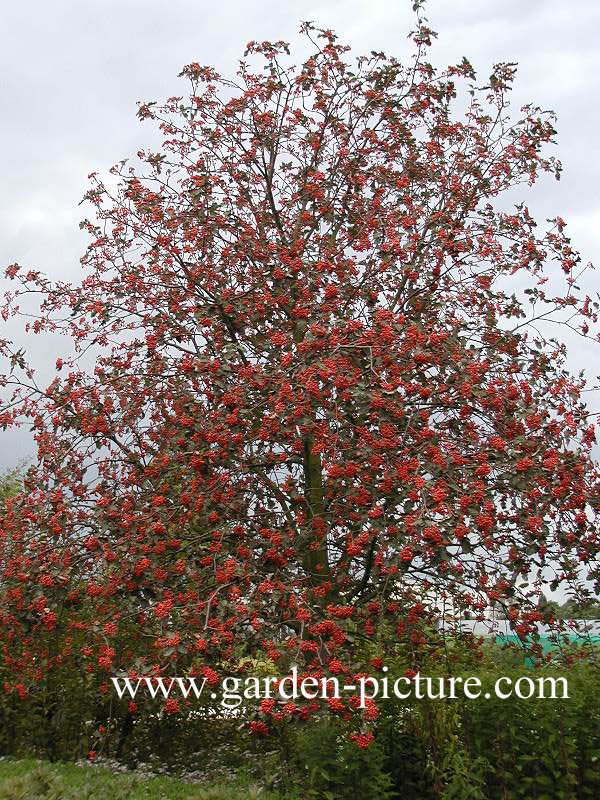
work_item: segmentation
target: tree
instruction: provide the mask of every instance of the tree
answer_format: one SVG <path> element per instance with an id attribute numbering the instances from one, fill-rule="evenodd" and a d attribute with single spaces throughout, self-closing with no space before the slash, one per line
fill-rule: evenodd
<path id="1" fill-rule="evenodd" d="M 7 470 L 5 470 L 0 476 L 0 503 L 4 504 L 6 500 L 18 494 L 22 489 L 22 474 L 25 467 L 23 466 Z"/>
<path id="2" fill-rule="evenodd" d="M 596 432 L 580 396 L 585 382 L 567 373 L 564 344 L 544 334 L 553 320 L 590 339 L 598 306 L 576 289 L 580 261 L 558 216 L 541 232 L 524 204 L 503 211 L 503 195 L 561 167 L 545 150 L 554 140 L 553 115 L 530 104 L 512 120 L 507 99 L 515 74 L 514 64 L 498 64 L 482 86 L 467 60 L 438 73 L 425 59 L 434 34 L 419 15 L 409 66 L 378 52 L 352 63 L 332 31 L 301 26 L 315 52 L 298 68 L 289 65 L 286 43 L 250 42 L 235 81 L 194 62 L 180 73 L 191 82 L 190 97 L 139 105 L 139 117 L 157 122 L 165 139 L 159 152 L 139 152 L 137 167 L 120 161 L 108 186 L 94 173 L 87 197 L 96 217 L 82 223 L 92 240 L 82 261 L 88 272 L 80 284 L 55 283 L 13 264 L 6 272 L 19 286 L 7 299 L 3 316 L 15 313 L 22 294 L 41 292 L 41 310 L 31 329 L 64 333 L 77 351 L 58 360 L 56 378 L 42 390 L 20 351 L 2 344 L 10 365 L 3 382 L 15 390 L 0 419 L 7 426 L 31 420 L 39 459 L 2 522 L 2 537 L 17 547 L 5 561 L 1 612 L 5 659 L 34 681 L 39 641 L 60 622 L 87 635 L 88 645 L 77 653 L 90 671 L 176 669 L 198 658 L 208 670 L 244 653 L 323 673 L 358 670 L 359 643 L 376 642 L 382 657 L 403 640 L 416 649 L 423 646 L 428 597 L 435 592 L 476 616 L 492 603 L 504 605 L 517 632 L 525 637 L 542 617 L 536 603 L 541 587 L 567 586 L 579 597 L 598 579 L 598 471 L 590 453 Z M 133 618 L 152 649 L 145 661 L 133 646 L 117 653 L 111 642 Z M 97 353 L 93 371 L 78 366 L 82 353 Z"/>
<path id="3" fill-rule="evenodd" d="M 4 509 L 7 502 L 13 497 L 21 493 L 23 486 L 23 481 L 22 477 L 25 464 L 21 465 L 12 469 L 4 470 L 0 476 L 0 509 Z M 10 542 L 3 541 L 3 555 L 6 557 L 10 551 Z"/>
<path id="4" fill-rule="evenodd" d="M 587 598 L 587 602 L 584 604 L 575 603 L 570 600 L 565 601 L 562 605 L 555 601 L 550 601 L 548 605 L 550 613 L 558 619 L 566 620 L 589 619 L 600 619 L 600 602 L 591 598 Z"/>

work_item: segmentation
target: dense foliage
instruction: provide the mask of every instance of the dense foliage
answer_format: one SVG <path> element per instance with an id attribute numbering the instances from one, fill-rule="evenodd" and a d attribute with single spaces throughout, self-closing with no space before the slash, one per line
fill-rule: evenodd
<path id="1" fill-rule="evenodd" d="M 34 432 L 38 455 L 21 491 L 3 504 L 0 534 L 0 633 L 7 691 L 26 697 L 63 666 L 105 689 L 112 674 L 183 674 L 190 669 L 215 681 L 244 655 L 270 659 L 283 672 L 294 661 L 304 673 L 350 675 L 372 667 L 359 661 L 357 643 L 375 642 L 383 660 L 401 642 L 414 654 L 427 646 L 425 630 L 435 596 L 477 616 L 491 604 L 502 605 L 516 631 L 525 638 L 545 616 L 536 603 L 541 587 L 561 588 L 582 599 L 598 581 L 598 471 L 590 453 L 596 432 L 580 396 L 584 382 L 566 372 L 564 345 L 544 335 L 549 319 L 589 337 L 598 306 L 577 292 L 578 259 L 559 216 L 540 230 L 524 204 L 506 211 L 503 195 L 561 167 L 546 151 L 555 134 L 552 115 L 530 105 L 514 120 L 507 105 L 515 68 L 500 63 L 481 86 L 467 60 L 438 73 L 425 59 L 434 33 L 419 19 L 413 60 L 406 66 L 380 52 L 351 61 L 332 32 L 302 26 L 314 53 L 297 68 L 289 65 L 285 43 L 250 42 L 235 81 L 194 63 L 183 70 L 191 95 L 140 105 L 139 116 L 157 122 L 164 139 L 160 152 L 139 152 L 136 166 L 120 161 L 106 183 L 94 174 L 88 197 L 96 217 L 81 223 L 91 236 L 81 284 L 62 284 L 12 264 L 6 273 L 19 287 L 6 295 L 5 320 L 33 293 L 41 294 L 40 314 L 26 325 L 36 333 L 63 332 L 76 352 L 59 357 L 51 385 L 40 387 L 22 352 L 2 341 L 7 367 L 1 385 L 14 391 L 0 415 L 4 427 L 29 422 Z M 283 713 L 304 720 L 320 709 L 318 702 L 263 710 L 254 730 L 264 730 Z M 346 700 L 340 713 L 362 725 L 364 715 Z"/>
<path id="2" fill-rule="evenodd" d="M 160 702 L 156 701 L 131 723 L 127 701 L 95 700 L 92 693 L 65 670 L 58 682 L 68 689 L 60 697 L 60 713 L 53 728 L 44 713 L 51 694 L 39 685 L 28 706 L 16 696 L 5 696 L 0 704 L 0 755 L 34 754 L 55 760 L 81 760 L 92 749 L 99 764 L 126 766 L 137 771 L 174 772 L 202 782 L 197 794 L 190 788 L 189 797 L 235 797 L 238 784 L 260 788 L 260 795 L 320 800 L 360 798 L 364 800 L 424 800 L 480 798 L 484 800 L 585 800 L 599 795 L 600 775 L 597 766 L 600 755 L 600 672 L 596 663 L 578 663 L 568 674 L 568 697 L 539 699 L 493 698 L 493 685 L 499 677 L 519 678 L 564 675 L 564 668 L 526 669 L 496 645 L 477 650 L 454 643 L 449 650 L 450 662 L 443 665 L 432 655 L 421 666 L 425 675 L 478 674 L 492 697 L 478 701 L 464 699 L 416 699 L 383 701 L 374 728 L 376 735 L 371 748 L 359 750 L 347 737 L 347 723 L 336 714 L 312 724 L 296 725 L 288 716 L 275 724 L 275 736 L 248 738 L 240 728 L 240 722 L 253 716 L 252 702 L 245 705 L 236 719 L 213 715 L 207 705 L 194 703 L 181 714 L 158 714 Z M 402 658 L 390 666 L 392 673 L 403 668 Z M 207 789 L 215 783 L 224 785 L 222 791 Z M 101 795 L 110 797 L 108 786 Z"/>

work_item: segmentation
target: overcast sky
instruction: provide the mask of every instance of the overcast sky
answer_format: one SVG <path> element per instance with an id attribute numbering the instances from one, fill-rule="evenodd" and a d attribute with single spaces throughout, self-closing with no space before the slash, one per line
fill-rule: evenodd
<path id="1" fill-rule="evenodd" d="M 410 0 L 341 0 L 337 2 L 194 0 L 34 0 L 18 3 L 3 3 L 0 39 L 0 98 L 4 123 L 1 129 L 0 268 L 16 261 L 41 270 L 53 278 L 76 279 L 86 240 L 77 222 L 89 212 L 78 206 L 92 171 L 103 173 L 114 163 L 154 141 L 150 125 L 136 120 L 136 100 L 157 100 L 187 92 L 187 82 L 176 77 L 183 65 L 193 61 L 211 65 L 223 74 L 232 76 L 248 40 L 281 39 L 297 43 L 300 20 L 312 20 L 320 26 L 334 28 L 357 54 L 380 49 L 403 60 L 412 52 L 406 37 L 414 22 Z M 593 0 L 430 0 L 426 9 L 430 25 L 440 34 L 430 59 L 440 67 L 467 56 L 483 79 L 494 61 L 519 61 L 519 74 L 513 96 L 515 111 L 528 100 L 558 113 L 558 147 L 555 152 L 565 167 L 560 183 L 545 177 L 533 194 L 523 191 L 531 213 L 541 220 L 560 213 L 583 259 L 600 263 L 597 232 L 600 222 L 600 161 L 598 149 L 600 110 L 598 99 L 600 3 Z M 0 466 L 10 466 L 33 452 L 28 434 L 0 434 Z M 55 347 L 38 340 L 33 345 L 33 361 L 44 375 L 44 361 L 55 363 Z M 593 358 L 594 351 L 576 346 L 571 359 L 574 369 Z M 600 285 L 600 272 L 587 280 L 592 289 Z"/>

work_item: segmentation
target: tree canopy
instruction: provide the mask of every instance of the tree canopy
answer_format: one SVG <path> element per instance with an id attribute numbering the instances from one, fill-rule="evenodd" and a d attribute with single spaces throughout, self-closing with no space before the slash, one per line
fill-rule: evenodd
<path id="1" fill-rule="evenodd" d="M 597 305 L 577 291 L 579 263 L 560 216 L 539 227 L 524 203 L 507 210 L 504 196 L 561 167 L 547 152 L 555 137 L 553 115 L 529 104 L 514 118 L 507 103 L 516 67 L 503 62 L 481 83 L 467 60 L 439 72 L 426 60 L 433 33 L 420 17 L 408 64 L 377 51 L 354 60 L 332 32 L 307 23 L 301 29 L 314 53 L 294 67 L 285 42 L 250 42 L 234 80 L 193 62 L 182 70 L 190 94 L 139 106 L 139 117 L 160 126 L 162 147 L 117 164 L 106 182 L 93 173 L 86 198 L 94 214 L 81 224 L 92 238 L 83 260 L 86 276 L 77 284 L 57 283 L 13 264 L 5 271 L 18 287 L 6 297 L 3 318 L 17 312 L 21 295 L 41 293 L 40 315 L 26 324 L 37 333 L 62 332 L 70 343 L 49 386 L 39 387 L 23 353 L 2 341 L 7 367 L 1 384 L 13 391 L 0 416 L 4 427 L 30 422 L 38 453 L 21 492 L 2 507 L 0 549 L 3 656 L 27 682 L 39 679 L 41 650 L 57 625 L 86 639 L 85 646 L 69 654 L 90 671 L 170 669 L 195 659 L 209 672 L 244 652 L 319 673 L 356 671 L 358 642 L 376 642 L 383 656 L 401 641 L 420 648 L 433 594 L 474 615 L 501 604 L 523 638 L 543 616 L 536 602 L 542 587 L 566 587 L 582 598 L 598 580 L 598 470 L 591 451 L 596 431 L 580 395 L 585 384 L 567 371 L 565 344 L 546 335 L 551 320 L 592 338 Z M 138 634 L 117 651 L 114 638 L 133 625 Z M 93 369 L 80 365 L 93 352 Z"/>

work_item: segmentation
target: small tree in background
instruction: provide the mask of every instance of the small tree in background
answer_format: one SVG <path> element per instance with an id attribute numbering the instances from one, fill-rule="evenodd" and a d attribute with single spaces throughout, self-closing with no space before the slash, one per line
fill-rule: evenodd
<path id="1" fill-rule="evenodd" d="M 333 33 L 304 23 L 302 31 L 315 52 L 298 67 L 289 66 L 286 43 L 250 42 L 235 81 L 195 63 L 184 68 L 191 95 L 139 106 L 139 116 L 161 126 L 162 148 L 117 165 L 107 186 L 94 173 L 88 197 L 96 217 L 81 223 L 93 239 L 83 259 L 87 274 L 80 284 L 57 284 L 13 264 L 6 272 L 20 287 L 7 297 L 3 318 L 17 311 L 21 294 L 41 292 L 41 312 L 29 329 L 65 333 L 77 355 L 57 360 L 55 379 L 42 391 L 20 352 L 2 343 L 9 366 L 2 383 L 15 389 L 0 418 L 6 428 L 27 419 L 33 426 L 39 456 L 21 493 L 4 509 L 1 610 L 3 657 L 27 687 L 40 678 L 41 644 L 59 622 L 88 642 L 68 655 L 84 671 L 108 675 L 135 668 L 179 674 L 193 662 L 207 674 L 242 655 L 267 658 L 319 675 L 364 670 L 357 654 L 374 641 L 382 658 L 402 641 L 415 651 L 425 645 L 426 598 L 436 592 L 475 616 L 494 603 L 505 607 L 515 630 L 525 637 L 543 616 L 536 604 L 541 587 L 566 587 L 580 598 L 598 578 L 598 472 L 590 453 L 596 431 L 580 398 L 584 382 L 567 373 L 564 344 L 542 334 L 549 319 L 588 337 L 598 306 L 576 292 L 579 263 L 559 216 L 541 230 L 523 204 L 503 211 L 503 194 L 561 166 L 545 153 L 555 134 L 552 114 L 527 105 L 517 120 L 510 117 L 507 98 L 516 72 L 512 64 L 498 64 L 482 86 L 467 59 L 438 73 L 425 59 L 434 34 L 420 17 L 409 64 L 376 52 L 353 61 Z M 112 644 L 133 620 L 140 636 L 118 652 Z M 78 356 L 90 350 L 98 354 L 92 371 L 78 367 Z M 47 650 L 44 671 L 65 656 Z M 318 704 L 289 711 L 307 717 Z"/>

